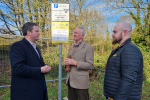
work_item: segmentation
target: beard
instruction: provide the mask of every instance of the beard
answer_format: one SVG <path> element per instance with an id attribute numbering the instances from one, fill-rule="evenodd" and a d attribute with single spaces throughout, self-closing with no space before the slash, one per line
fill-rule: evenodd
<path id="1" fill-rule="evenodd" d="M 117 39 L 116 37 L 112 42 L 113 45 L 119 43 L 122 39 L 122 32 Z"/>

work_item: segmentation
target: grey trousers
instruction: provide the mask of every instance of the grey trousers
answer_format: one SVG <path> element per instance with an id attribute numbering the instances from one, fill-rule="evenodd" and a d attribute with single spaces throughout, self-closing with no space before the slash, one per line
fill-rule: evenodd
<path id="1" fill-rule="evenodd" d="M 68 99 L 71 100 L 89 100 L 89 94 L 88 89 L 76 89 L 71 87 L 69 83 L 68 86 Z"/>

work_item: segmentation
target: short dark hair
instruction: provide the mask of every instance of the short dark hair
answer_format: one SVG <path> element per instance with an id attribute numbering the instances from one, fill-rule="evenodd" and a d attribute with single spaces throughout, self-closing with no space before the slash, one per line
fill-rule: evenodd
<path id="1" fill-rule="evenodd" d="M 33 26 L 39 26 L 35 23 L 30 22 L 26 22 L 23 26 L 22 28 L 23 36 L 26 36 L 27 34 L 28 29 L 30 31 L 32 31 L 33 30 Z"/>

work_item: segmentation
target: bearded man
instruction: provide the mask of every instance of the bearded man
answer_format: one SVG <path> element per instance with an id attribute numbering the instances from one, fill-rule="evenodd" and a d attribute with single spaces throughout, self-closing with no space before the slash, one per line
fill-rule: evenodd
<path id="1" fill-rule="evenodd" d="M 104 84 L 104 95 L 105 95 L 107 100 L 140 100 L 141 98 L 142 91 L 143 75 L 143 57 L 141 52 L 138 47 L 131 42 L 131 40 L 130 35 L 132 31 L 132 27 L 129 23 L 125 22 L 121 22 L 116 25 L 115 26 L 113 30 L 112 37 L 113 39 L 112 44 L 114 44 L 118 43 L 119 45 L 117 48 L 112 51 L 108 59 L 105 71 Z"/>

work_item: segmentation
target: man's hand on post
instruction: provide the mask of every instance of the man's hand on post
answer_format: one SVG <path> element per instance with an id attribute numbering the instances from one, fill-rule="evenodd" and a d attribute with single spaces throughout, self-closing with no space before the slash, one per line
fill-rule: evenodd
<path id="1" fill-rule="evenodd" d="M 46 73 L 50 71 L 51 69 L 51 67 L 46 65 L 44 66 L 42 66 L 41 69 L 41 73 Z"/>
<path id="2" fill-rule="evenodd" d="M 73 59 L 66 58 L 64 62 L 65 62 L 65 65 L 76 65 L 77 63 L 78 62 Z"/>

